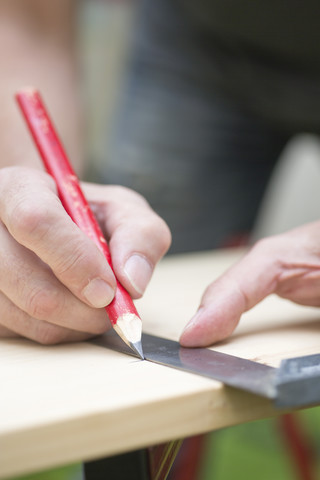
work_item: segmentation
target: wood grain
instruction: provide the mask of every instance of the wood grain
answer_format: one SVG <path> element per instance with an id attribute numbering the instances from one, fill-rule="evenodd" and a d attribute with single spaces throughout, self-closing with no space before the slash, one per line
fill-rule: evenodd
<path id="1" fill-rule="evenodd" d="M 61 465 L 110 455 L 158 443 L 278 414 L 267 400 L 224 387 L 218 382 L 140 360 L 87 343 L 46 347 L 21 339 L 5 339 L 0 341 L 0 479 Z M 241 250 L 171 256 L 160 263 L 144 299 L 136 303 L 143 320 L 145 331 L 177 340 L 182 328 L 197 307 L 202 291 L 210 281 L 221 273 L 242 254 Z M 217 350 L 277 366 L 281 358 L 320 352 L 320 313 L 318 309 L 297 306 L 276 297 L 270 297 L 244 316 L 240 325 L 230 340 L 215 346 Z"/>

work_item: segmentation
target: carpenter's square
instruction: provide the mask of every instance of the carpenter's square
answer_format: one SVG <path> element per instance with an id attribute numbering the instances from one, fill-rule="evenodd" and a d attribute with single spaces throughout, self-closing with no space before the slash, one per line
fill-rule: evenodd
<path id="1" fill-rule="evenodd" d="M 256 394 L 273 400 L 276 407 L 282 408 L 299 407 L 320 404 L 320 354 L 286 359 L 282 360 L 280 367 L 276 368 L 238 357 L 219 352 L 206 348 L 182 348 L 178 342 L 147 334 L 143 334 L 142 339 L 145 360 L 210 378 L 221 382 L 226 385 Z M 111 331 L 104 335 L 95 339 L 93 343 L 121 352 L 132 353 Z"/>

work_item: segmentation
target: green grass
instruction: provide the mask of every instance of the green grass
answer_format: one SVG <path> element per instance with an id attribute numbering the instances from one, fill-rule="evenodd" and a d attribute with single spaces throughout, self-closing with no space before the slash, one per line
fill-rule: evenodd
<path id="1" fill-rule="evenodd" d="M 79 479 L 79 473 L 81 469 L 81 465 L 74 465 L 66 467 L 60 468 L 47 471 L 24 476 L 16 477 L 12 480 L 74 480 L 75 478 Z"/>

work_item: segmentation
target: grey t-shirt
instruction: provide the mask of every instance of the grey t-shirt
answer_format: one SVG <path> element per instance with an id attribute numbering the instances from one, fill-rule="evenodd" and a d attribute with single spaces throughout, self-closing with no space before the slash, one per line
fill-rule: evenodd
<path id="1" fill-rule="evenodd" d="M 297 130 L 320 130 L 320 0 L 176 0 L 187 16 L 197 43 L 201 44 L 208 58 L 212 58 L 214 64 L 211 69 L 208 62 L 207 76 L 225 92 L 235 97 L 248 108 L 262 115 L 267 119 Z"/>

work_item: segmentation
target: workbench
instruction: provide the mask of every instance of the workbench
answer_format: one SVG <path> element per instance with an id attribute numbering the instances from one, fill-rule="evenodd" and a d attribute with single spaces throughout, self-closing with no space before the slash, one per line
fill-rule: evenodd
<path id="1" fill-rule="evenodd" d="M 63 465 L 93 460 L 253 420 L 281 414 L 269 400 L 225 386 L 216 381 L 138 359 L 89 342 L 52 346 L 42 346 L 23 339 L 2 339 L 0 343 L 0 479 Z M 145 332 L 176 340 L 184 326 L 196 310 L 205 287 L 243 254 L 241 248 L 218 251 L 168 256 L 159 265 L 144 298 L 135 303 L 142 318 Z M 241 323 L 231 338 L 214 346 L 215 350 L 278 367 L 282 358 L 320 353 L 320 309 L 303 307 L 271 295 L 260 304 L 243 316 Z"/>

